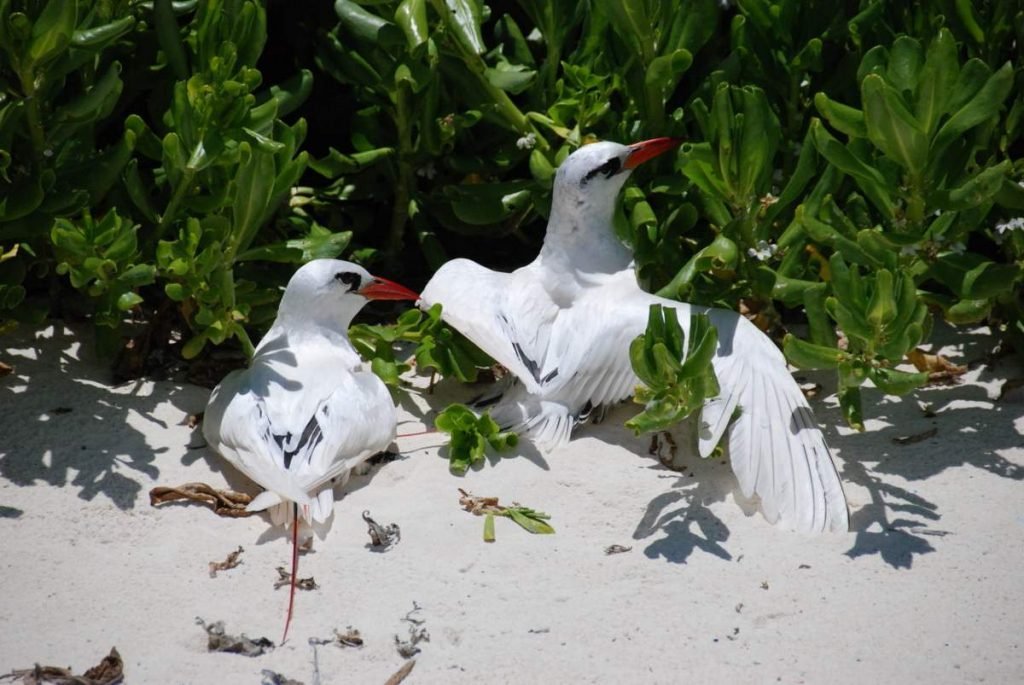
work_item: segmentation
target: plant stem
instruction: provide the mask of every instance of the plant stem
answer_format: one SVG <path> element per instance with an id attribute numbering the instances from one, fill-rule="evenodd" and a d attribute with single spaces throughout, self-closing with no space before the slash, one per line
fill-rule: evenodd
<path id="1" fill-rule="evenodd" d="M 45 136 L 42 124 L 42 119 L 38 96 L 38 89 L 31 68 L 27 73 L 19 72 L 23 92 L 25 96 L 26 108 L 26 114 L 33 146 L 37 160 L 43 156 L 45 145 Z"/>
<path id="2" fill-rule="evenodd" d="M 158 240 L 162 237 L 166 229 L 175 218 L 178 211 L 178 207 L 192 182 L 196 171 L 190 167 L 186 167 L 182 177 L 181 181 L 175 189 L 169 202 L 158 224 L 156 236 Z"/>

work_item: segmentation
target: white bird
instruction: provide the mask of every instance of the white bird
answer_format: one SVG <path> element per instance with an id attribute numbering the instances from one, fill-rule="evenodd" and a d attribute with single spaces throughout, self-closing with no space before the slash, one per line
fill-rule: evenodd
<path id="1" fill-rule="evenodd" d="M 421 307 L 442 303 L 442 318 L 514 374 L 515 382 L 499 395 L 488 398 L 492 417 L 505 428 L 520 431 L 546 452 L 568 442 L 572 429 L 593 410 L 627 399 L 640 382 L 630 365 L 629 344 L 645 331 L 650 304 L 673 307 L 687 336 L 691 313 L 706 313 L 718 331 L 718 344 L 713 364 L 722 392 L 707 402 L 700 412 L 699 453 L 708 457 L 727 431 L 731 463 L 745 497 L 758 496 L 765 519 L 799 531 L 848 530 L 848 515 L 845 497 L 825 440 L 778 347 L 762 332 L 737 312 L 671 301 L 643 291 L 637 282 L 631 252 L 613 233 L 612 218 L 619 191 L 634 167 L 679 145 L 677 139 L 661 138 L 626 146 L 606 141 L 588 145 L 571 154 L 557 171 L 547 232 L 540 254 L 533 262 L 510 273 L 495 272 L 464 258 L 450 261 L 437 271 L 422 292 Z"/>
<path id="2" fill-rule="evenodd" d="M 291 617 L 297 561 L 298 511 L 307 522 L 327 523 L 333 511 L 335 483 L 345 481 L 354 467 L 387 448 L 396 437 L 397 411 L 386 385 L 366 367 L 346 335 L 351 321 L 368 300 L 416 300 L 418 295 L 402 286 L 370 275 L 363 267 L 345 261 L 322 259 L 306 263 L 292 276 L 284 292 L 274 324 L 256 348 L 250 367 L 230 373 L 213 391 L 204 415 L 203 433 L 210 447 L 265 490 L 246 507 L 250 512 L 269 509 L 274 525 L 292 525 L 293 560 L 292 589 L 285 632 Z"/>

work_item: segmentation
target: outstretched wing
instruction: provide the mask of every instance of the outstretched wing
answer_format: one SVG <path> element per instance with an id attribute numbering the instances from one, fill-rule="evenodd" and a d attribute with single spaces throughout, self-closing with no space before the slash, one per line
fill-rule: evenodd
<path id="1" fill-rule="evenodd" d="M 467 259 L 457 259 L 448 262 L 437 271 L 422 291 L 420 305 L 426 309 L 437 303 L 442 304 L 442 318 L 518 378 L 530 392 L 538 392 L 546 379 L 544 369 L 551 326 L 560 310 L 537 280 L 522 270 L 511 273 L 494 272 Z"/>
<path id="2" fill-rule="evenodd" d="M 558 395 L 575 404 L 613 402 L 631 394 L 639 380 L 632 371 L 628 351 L 630 342 L 645 331 L 650 304 L 673 307 L 687 337 L 692 313 L 706 313 L 718 332 L 718 345 L 712 361 L 722 393 L 705 404 L 700 415 L 699 450 L 702 457 L 708 457 L 728 431 L 730 461 L 745 496 L 758 495 L 766 519 L 800 531 L 848 530 L 848 515 L 845 497 L 827 445 L 804 396 L 788 369 L 784 356 L 774 343 L 748 320 L 732 311 L 699 307 L 662 298 L 641 291 L 634 286 L 626 292 L 617 284 L 580 299 L 579 307 L 564 329 L 552 336 L 552 348 L 560 350 L 560 365 L 572 379 L 561 388 L 548 388 L 548 397 Z"/>

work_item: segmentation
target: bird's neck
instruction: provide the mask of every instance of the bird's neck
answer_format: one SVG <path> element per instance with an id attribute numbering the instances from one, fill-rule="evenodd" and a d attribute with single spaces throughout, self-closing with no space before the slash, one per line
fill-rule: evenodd
<path id="1" fill-rule="evenodd" d="M 588 273 L 617 273 L 630 267 L 633 257 L 631 251 L 616 236 L 612 222 L 615 198 L 596 207 L 588 203 L 570 207 L 555 204 L 552 210 L 539 260 L 556 268 Z"/>

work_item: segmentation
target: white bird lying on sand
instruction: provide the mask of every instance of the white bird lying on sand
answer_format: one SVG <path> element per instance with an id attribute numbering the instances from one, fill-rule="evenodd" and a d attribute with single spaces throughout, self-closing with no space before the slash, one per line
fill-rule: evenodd
<path id="1" fill-rule="evenodd" d="M 256 349 L 249 368 L 232 372 L 214 389 L 204 415 L 203 432 L 209 446 L 264 489 L 246 508 L 250 511 L 270 510 L 274 525 L 293 524 L 292 597 L 287 618 L 290 622 L 297 562 L 298 519 L 326 523 L 333 511 L 335 482 L 346 480 L 352 469 L 389 446 L 396 436 L 397 411 L 386 385 L 366 367 L 346 335 L 352 319 L 369 300 L 415 300 L 419 295 L 400 285 L 373 276 L 356 264 L 325 258 L 307 263 L 292 276 L 282 298 L 275 322 Z"/>
<path id="2" fill-rule="evenodd" d="M 495 272 L 466 259 L 454 259 L 440 268 L 423 290 L 420 307 L 442 303 L 442 318 L 509 370 L 516 380 L 498 397 L 492 397 L 491 415 L 501 426 L 522 432 L 544 451 L 566 444 L 575 425 L 592 410 L 629 398 L 640 381 L 631 369 L 629 343 L 644 332 L 651 303 L 675 308 L 686 336 L 692 313 L 706 313 L 718 330 L 718 345 L 713 363 L 722 394 L 708 401 L 700 413 L 699 452 L 708 457 L 728 430 L 730 461 L 745 496 L 759 495 L 765 519 L 799 531 L 848 530 L 847 503 L 825 440 L 779 349 L 765 334 L 736 312 L 681 303 L 647 293 L 638 286 L 630 250 L 615 237 L 611 220 L 619 192 L 634 167 L 677 146 L 678 139 L 661 138 L 626 146 L 610 142 L 590 144 L 571 154 L 557 171 L 550 217 L 542 250 L 533 262 L 510 273 Z"/>

